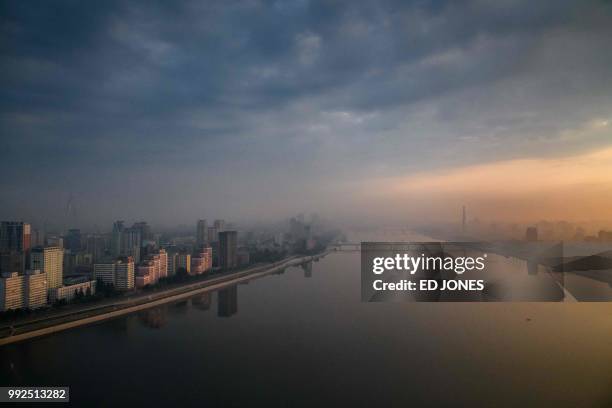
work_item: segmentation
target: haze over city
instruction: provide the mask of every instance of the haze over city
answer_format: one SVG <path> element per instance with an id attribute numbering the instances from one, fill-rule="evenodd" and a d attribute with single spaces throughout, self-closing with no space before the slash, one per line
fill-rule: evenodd
<path id="1" fill-rule="evenodd" d="M 4 3 L 0 11 L 1 93 L 0 113 L 2 192 L 0 211 L 5 218 L 52 223 L 64 215 L 71 196 L 82 226 L 109 225 L 115 219 L 144 219 L 159 225 L 191 224 L 204 213 L 239 220 L 279 219 L 300 212 L 317 212 L 329 218 L 349 220 L 457 220 L 462 204 L 482 218 L 526 222 L 542 219 L 588 220 L 612 218 L 612 158 L 611 3 L 602 1 L 402 2 L 384 1 L 375 3 L 298 1 L 190 2 Z"/>
<path id="2" fill-rule="evenodd" d="M 79 407 L 473 407 L 612 407 L 612 350 L 610 343 L 612 288 L 612 0 L 17 0 L 0 2 L 0 402 L 66 402 Z"/>

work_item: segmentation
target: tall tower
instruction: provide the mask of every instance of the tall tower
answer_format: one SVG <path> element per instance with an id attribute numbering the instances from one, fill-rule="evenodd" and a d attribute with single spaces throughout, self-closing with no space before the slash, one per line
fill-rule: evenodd
<path id="1" fill-rule="evenodd" d="M 64 224 L 63 233 L 66 234 L 69 228 L 73 228 L 78 225 L 77 208 L 76 201 L 73 193 L 71 192 L 68 199 L 66 204 L 65 211 Z"/>

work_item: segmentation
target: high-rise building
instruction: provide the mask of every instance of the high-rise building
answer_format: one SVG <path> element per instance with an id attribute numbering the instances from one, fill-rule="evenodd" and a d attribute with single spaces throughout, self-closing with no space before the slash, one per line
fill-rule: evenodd
<path id="1" fill-rule="evenodd" d="M 27 270 L 24 279 L 24 307 L 31 309 L 36 309 L 45 306 L 47 303 L 48 290 L 47 283 L 48 285 L 46 274 L 38 270 Z"/>
<path id="2" fill-rule="evenodd" d="M 211 270 L 213 265 L 213 258 L 212 247 L 206 247 L 201 250 L 201 257 L 203 254 L 203 256 L 205 260 L 205 272 Z"/>
<path id="3" fill-rule="evenodd" d="M 295 241 L 303 239 L 304 232 L 303 231 L 304 226 L 302 222 L 301 222 L 296 218 L 291 218 L 290 221 L 290 234 L 293 240 Z"/>
<path id="4" fill-rule="evenodd" d="M 122 234 L 121 241 L 121 255 L 126 256 L 131 256 L 137 264 L 140 260 L 141 255 L 142 239 L 142 229 L 134 226 L 133 227 L 124 229 Z"/>
<path id="5" fill-rule="evenodd" d="M 94 263 L 101 261 L 106 255 L 106 249 L 108 241 L 103 235 L 94 234 L 87 237 L 86 244 L 86 251 L 92 255 Z"/>
<path id="6" fill-rule="evenodd" d="M 148 222 L 138 222 L 133 224 L 132 228 L 140 231 L 140 233 L 141 245 L 144 246 L 154 240 L 153 234 L 151 228 L 147 223 Z"/>
<path id="7" fill-rule="evenodd" d="M 219 233 L 219 264 L 222 269 L 229 269 L 237 267 L 237 231 L 224 231 Z"/>
<path id="8" fill-rule="evenodd" d="M 168 277 L 167 266 L 167 254 L 165 250 L 166 249 L 159 249 L 154 252 L 152 256 L 154 260 L 158 261 L 158 264 L 157 279 L 164 278 Z"/>
<path id="9" fill-rule="evenodd" d="M 208 227 L 207 230 L 207 241 L 210 245 L 211 244 L 215 242 L 218 242 L 218 236 L 219 232 L 218 228 L 214 227 Z"/>
<path id="10" fill-rule="evenodd" d="M 18 309 L 23 308 L 36 309 L 47 305 L 47 283 L 46 274 L 38 270 L 28 270 L 25 274 L 21 275 L 16 272 L 9 273 L 5 272 L 0 277 L 0 311 L 5 311 L 11 309 Z"/>
<path id="11" fill-rule="evenodd" d="M 0 277 L 0 311 L 5 311 L 13 309 L 20 309 L 24 307 L 24 298 L 23 294 L 24 284 L 23 286 L 24 276 L 15 272 L 3 272 Z"/>
<path id="12" fill-rule="evenodd" d="M 207 247 L 196 251 L 196 253 L 192 256 L 191 261 L 191 274 L 196 275 L 205 273 L 212 269 L 212 247 Z"/>
<path id="13" fill-rule="evenodd" d="M 134 288 L 135 282 L 134 284 L 135 268 L 134 260 L 131 256 L 118 259 L 115 263 L 115 288 L 119 290 L 130 290 Z"/>
<path id="14" fill-rule="evenodd" d="M 23 272 L 26 268 L 26 262 L 24 253 L 19 251 L 9 250 L 11 251 L 0 251 L 0 272 Z"/>
<path id="15" fill-rule="evenodd" d="M 63 258 L 64 252 L 63 248 L 57 247 L 37 247 L 31 250 L 31 262 L 30 269 L 35 270 L 37 269 L 47 274 L 48 289 L 56 288 L 62 286 L 63 270 Z"/>
<path id="16" fill-rule="evenodd" d="M 30 224 L 21 222 L 7 221 L 0 222 L 0 271 L 9 272 L 24 272 L 31 247 L 31 229 Z"/>
<path id="17" fill-rule="evenodd" d="M 99 263 L 94 264 L 94 280 L 100 280 L 106 284 L 111 284 L 118 290 L 130 290 L 134 288 L 135 267 L 133 258 L 128 256 L 129 257 L 120 257 L 111 262 Z"/>
<path id="18" fill-rule="evenodd" d="M 289 233 L 292 243 L 293 247 L 297 250 L 304 250 L 308 248 L 308 244 L 312 237 L 311 229 L 310 225 L 305 224 L 303 215 L 290 219 L 290 233 Z"/>
<path id="19" fill-rule="evenodd" d="M 219 233 L 225 230 L 225 221 L 220 219 L 216 219 L 218 220 L 215 220 L 213 226 L 207 228 L 206 232 L 207 236 L 207 244 L 211 244 L 219 241 Z"/>
<path id="20" fill-rule="evenodd" d="M 115 279 L 115 261 L 109 262 L 98 263 L 94 264 L 93 274 L 93 278 L 102 282 L 105 284 L 110 284 L 114 285 Z"/>
<path id="21" fill-rule="evenodd" d="M 63 275 L 66 276 L 74 274 L 80 275 L 83 274 L 89 274 L 92 270 L 94 259 L 92 254 L 83 251 L 72 253 L 69 251 L 64 252 L 63 271 Z"/>
<path id="22" fill-rule="evenodd" d="M 599 241 L 605 242 L 609 242 L 612 241 L 612 231 L 610 231 L 600 230 L 598 233 L 598 237 Z"/>
<path id="23" fill-rule="evenodd" d="M 38 229 L 31 228 L 31 234 L 30 243 L 31 247 L 40 246 L 40 245 L 44 245 L 44 233 L 42 230 Z"/>
<path id="24" fill-rule="evenodd" d="M 156 266 L 154 261 L 150 260 L 145 260 L 138 265 L 136 269 L 135 284 L 136 288 L 142 288 L 148 285 L 156 283 L 155 275 L 156 273 Z"/>
<path id="25" fill-rule="evenodd" d="M 31 247 L 31 229 L 30 224 L 21 222 L 7 221 L 2 221 L 0 224 L 0 251 L 17 251 L 26 254 L 28 253 Z"/>
<path id="26" fill-rule="evenodd" d="M 148 254 L 143 262 L 140 263 L 136 269 L 136 275 L 135 279 L 136 287 L 142 287 L 148 284 L 156 284 L 161 278 L 165 278 L 168 276 L 167 269 L 168 260 L 166 251 L 163 249 L 159 249 Z"/>
<path id="27" fill-rule="evenodd" d="M 197 221 L 196 230 L 196 244 L 198 248 L 202 247 L 206 244 L 207 240 L 207 223 L 205 219 L 201 219 Z"/>
<path id="28" fill-rule="evenodd" d="M 174 252 L 169 252 L 167 255 L 167 272 L 169 277 L 175 275 L 177 270 L 178 253 Z"/>
<path id="29" fill-rule="evenodd" d="M 116 221 L 113 225 L 112 235 L 111 240 L 111 254 L 113 257 L 117 257 L 121 255 L 122 245 L 122 239 L 124 227 L 124 221 Z"/>
<path id="30" fill-rule="evenodd" d="M 526 241 L 533 242 L 538 241 L 538 231 L 537 227 L 528 227 L 526 230 L 526 236 L 525 234 Z"/>
<path id="31" fill-rule="evenodd" d="M 52 233 L 47 233 L 45 236 L 45 242 L 43 246 L 56 246 L 62 248 L 64 247 L 64 240 L 62 236 L 58 234 Z"/>
<path id="32" fill-rule="evenodd" d="M 176 266 L 176 270 L 183 269 L 189 274 L 191 273 L 191 254 L 185 253 L 179 253 L 178 255 L 177 253 Z"/>
<path id="33" fill-rule="evenodd" d="M 74 253 L 75 253 L 81 250 L 82 246 L 80 229 L 70 229 L 66 235 L 64 241 L 64 248 Z"/>
<path id="34" fill-rule="evenodd" d="M 219 232 L 225 231 L 225 221 L 222 219 L 218 219 L 214 221 L 214 226 L 217 230 Z"/>

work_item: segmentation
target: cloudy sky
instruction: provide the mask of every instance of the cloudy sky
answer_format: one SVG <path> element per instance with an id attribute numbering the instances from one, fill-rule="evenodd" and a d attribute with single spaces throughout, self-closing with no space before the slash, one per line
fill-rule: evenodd
<path id="1" fill-rule="evenodd" d="M 493 218 L 568 218 L 595 217 L 612 219 L 612 206 L 604 205 L 612 193 L 612 3 L 603 1 L 330 1 L 107 2 L 17 1 L 0 4 L 0 115 L 1 218 L 58 219 L 72 194 L 80 218 L 102 225 L 116 218 L 143 219 L 162 224 L 190 223 L 198 217 L 274 219 L 298 212 L 317 211 L 331 217 L 451 218 L 465 202 L 477 213 Z"/>

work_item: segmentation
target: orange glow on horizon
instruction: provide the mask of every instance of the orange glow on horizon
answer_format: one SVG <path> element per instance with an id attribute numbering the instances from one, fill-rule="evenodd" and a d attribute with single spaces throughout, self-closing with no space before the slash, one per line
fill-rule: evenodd
<path id="1" fill-rule="evenodd" d="M 402 202 L 417 215 L 432 216 L 455 213 L 457 207 L 466 203 L 482 217 L 519 221 L 539 219 L 594 220 L 612 219 L 612 147 L 571 157 L 510 160 L 463 167 L 432 173 L 418 173 L 403 177 L 396 177 L 377 181 L 379 188 L 386 200 L 393 198 L 395 202 Z"/>

